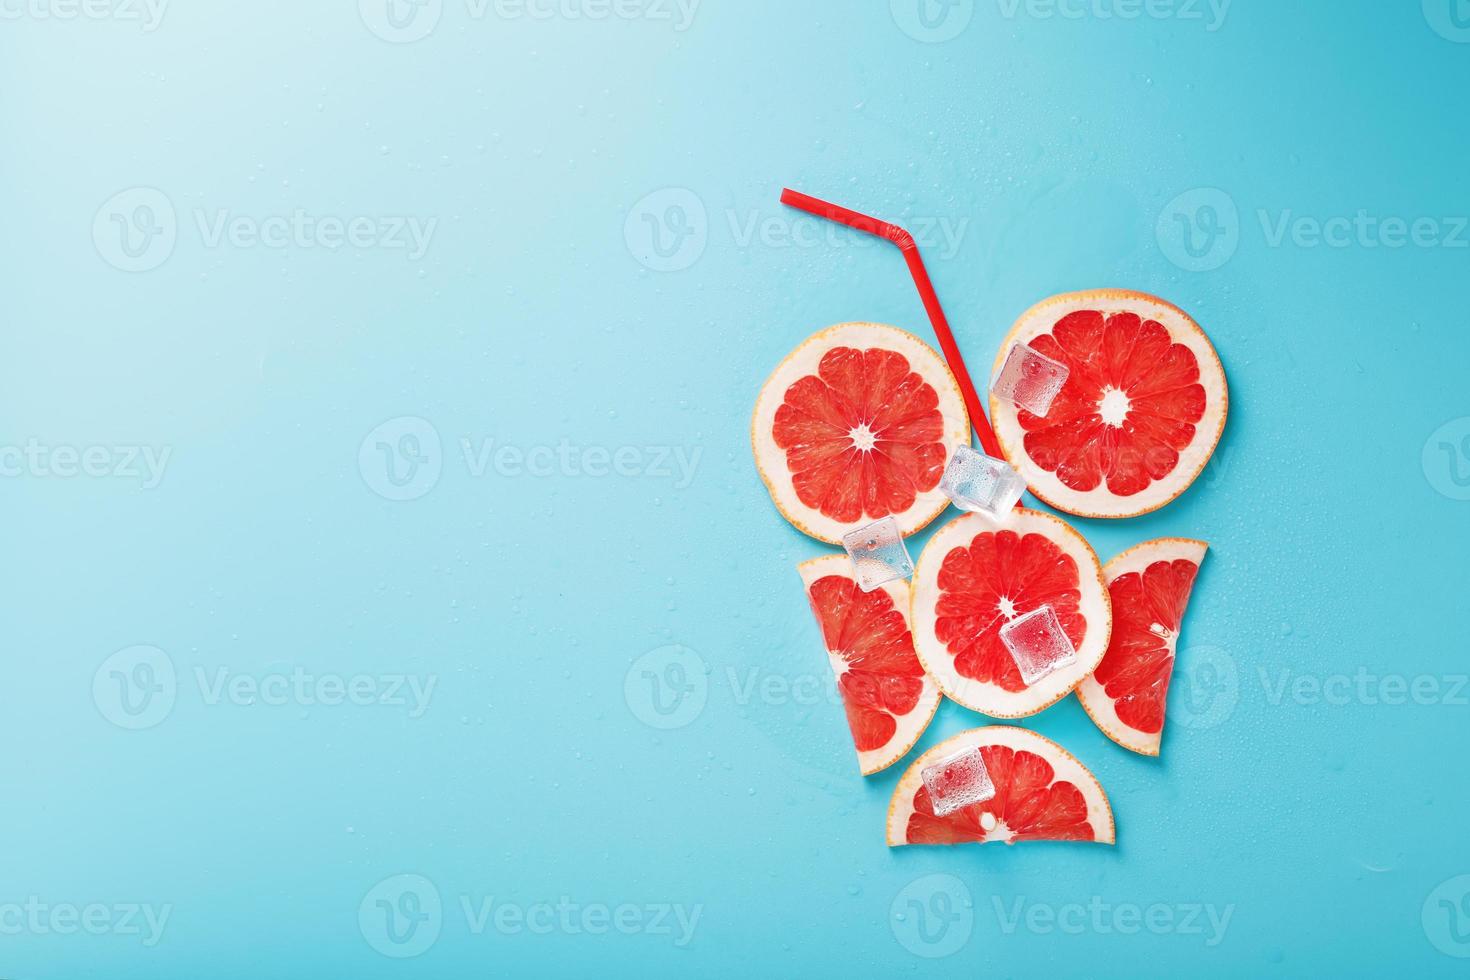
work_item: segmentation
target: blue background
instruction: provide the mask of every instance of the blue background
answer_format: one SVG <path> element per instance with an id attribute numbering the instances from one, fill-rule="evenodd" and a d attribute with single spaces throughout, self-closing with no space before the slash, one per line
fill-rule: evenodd
<path id="1" fill-rule="evenodd" d="M 105 449 L 110 475 L 68 477 L 4 456 L 4 671 L 0 699 L 0 974 L 11 977 L 662 975 L 1236 975 L 1463 974 L 1470 949 L 1470 873 L 1463 637 L 1470 397 L 1466 393 L 1467 129 L 1455 99 L 1470 81 L 1470 49 L 1446 2 L 1268 2 L 1150 7 L 964 2 L 926 30 L 911 5 L 703 0 L 688 23 L 636 3 L 624 18 L 573 5 L 543 18 L 446 1 L 422 39 L 394 35 L 372 3 L 171 4 L 153 30 L 123 16 L 61 20 L 27 6 L 0 27 L 0 125 L 6 182 L 0 444 Z M 1097 773 L 1116 809 L 1119 845 L 886 849 L 883 817 L 901 767 L 861 780 L 825 665 L 793 565 L 828 549 L 788 528 L 771 505 L 749 458 L 749 412 L 764 376 L 809 332 L 849 318 L 891 322 L 931 336 L 899 255 L 780 209 L 783 183 L 909 224 L 964 228 L 954 248 L 926 239 L 928 264 L 970 364 L 984 371 L 1015 315 L 1054 292 L 1112 284 L 1159 293 L 1194 313 L 1217 345 L 1231 382 L 1231 416 L 1213 466 L 1181 500 L 1140 520 L 1076 523 L 1104 559 L 1155 535 L 1201 536 L 1213 544 L 1188 616 L 1162 760 L 1119 750 L 1068 700 L 1024 723 L 1063 743 Z M 436 222 L 428 250 L 217 241 L 205 232 L 221 211 L 250 225 L 297 210 L 342 220 L 404 216 Z M 428 708 L 208 697 L 225 674 L 433 679 Z M 472 930 L 461 899 L 531 913 L 538 904 L 639 908 L 628 934 L 568 927 Z M 113 654 L 141 645 L 178 688 L 138 730 L 120 725 Z M 373 925 L 379 887 L 405 874 L 442 907 L 413 958 Z M 1275 226 L 1359 214 L 1426 224 L 1424 244 L 1389 247 L 1371 231 L 1323 245 Z M 1371 681 L 1329 704 L 1309 687 L 1367 673 L 1437 684 L 1429 703 L 1386 704 Z M 575 465 L 475 468 L 460 442 L 529 451 L 568 443 Z M 101 936 L 18 919 L 25 903 L 105 907 Z M 664 729 L 644 686 L 686 665 L 682 727 Z M 117 919 L 128 902 L 170 911 L 154 945 Z M 141 271 L 127 271 L 114 216 L 150 227 Z M 170 451 L 161 481 L 149 488 L 115 449 Z M 1115 910 L 1159 905 L 1176 926 L 1125 933 Z M 984 721 L 946 702 L 920 747 Z M 658 927 L 648 905 L 700 911 L 692 937 Z M 1231 911 L 1223 936 L 1181 923 L 1189 905 Z M 387 500 L 382 440 L 417 499 Z M 1075 905 L 1113 909 L 1073 930 L 1044 923 Z M 587 476 L 586 460 L 627 447 L 621 475 Z M 1018 899 L 1038 917 L 1005 929 Z"/>

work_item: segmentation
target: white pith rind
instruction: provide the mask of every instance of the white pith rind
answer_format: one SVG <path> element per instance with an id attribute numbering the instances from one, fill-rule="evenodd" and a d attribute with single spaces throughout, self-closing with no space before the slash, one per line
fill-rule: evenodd
<path id="1" fill-rule="evenodd" d="M 931 748 L 911 763 L 900 779 L 891 800 L 887 819 L 886 838 L 889 846 L 906 846 L 909 821 L 915 812 L 914 801 L 922 784 L 922 769 L 951 755 L 987 745 L 1003 745 L 1019 751 L 1027 751 L 1044 757 L 1054 769 L 1054 781 L 1065 781 L 1077 786 L 1087 804 L 1089 822 L 1096 832 L 1095 843 L 1111 844 L 1115 843 L 1115 825 L 1109 801 L 1097 779 L 1083 764 L 1058 744 L 1029 730 L 1008 726 L 990 726 L 965 731 Z M 1004 838 L 998 835 L 978 843 L 988 843 Z"/>
<path id="2" fill-rule="evenodd" d="M 897 728 L 887 744 L 878 749 L 856 752 L 861 774 L 867 776 L 886 769 L 901 759 L 916 743 L 931 722 L 941 699 L 941 693 L 933 677 L 925 673 L 922 690 L 913 710 L 902 716 L 895 716 Z M 835 575 L 855 582 L 851 561 L 846 556 L 830 555 L 800 563 L 797 568 L 809 597 L 812 585 L 823 578 Z M 908 581 L 887 582 L 879 588 L 892 599 L 907 623 L 909 620 L 910 592 Z M 834 684 L 847 667 L 842 658 L 829 649 L 827 653 Z M 818 631 L 826 645 L 818 622 Z M 842 723 L 847 726 L 845 715 Z"/>
<path id="3" fill-rule="evenodd" d="M 955 446 L 970 444 L 969 420 L 959 388 L 940 356 L 919 338 L 894 326 L 854 321 L 829 327 L 808 338 L 775 369 L 758 396 L 752 420 L 752 445 L 757 468 L 778 510 L 797 529 L 829 544 L 840 544 L 843 534 L 885 516 L 867 516 L 858 522 L 842 523 L 799 501 L 787 464 L 786 454 L 775 442 L 773 428 L 776 415 L 790 386 L 804 376 L 815 375 L 822 357 L 835 346 L 864 350 L 877 348 L 896 351 L 907 359 L 910 367 L 935 389 L 944 428 L 940 440 L 945 447 L 946 463 Z M 950 503 L 937 484 L 933 489 L 919 493 L 911 507 L 895 517 L 905 538 L 928 525 Z"/>
<path id="4" fill-rule="evenodd" d="M 1017 406 L 992 394 L 989 399 L 992 425 L 1006 455 L 1038 498 L 1062 511 L 1080 516 L 1110 518 L 1137 516 L 1161 508 L 1187 489 L 1204 469 L 1221 436 L 1228 411 L 1228 387 L 1218 354 L 1198 324 L 1183 310 L 1157 297 L 1127 290 L 1107 289 L 1061 294 L 1042 301 L 1021 316 L 1003 342 L 994 364 L 997 371 L 1011 347 L 1050 332 L 1058 321 L 1073 312 L 1096 309 L 1105 316 L 1127 311 L 1164 325 L 1174 343 L 1188 347 L 1195 357 L 1206 394 L 1206 407 L 1191 444 L 1179 454 L 1178 466 L 1163 479 L 1152 482 L 1140 494 L 1120 496 L 1108 491 L 1105 480 L 1091 491 L 1077 491 L 1065 485 L 1055 473 L 1034 463 L 1024 451 L 1025 430 L 1020 425 Z"/>
<path id="5" fill-rule="evenodd" d="M 1116 713 L 1114 699 L 1109 697 L 1102 685 L 1090 675 L 1077 687 L 1077 695 L 1085 711 L 1103 733 L 1118 745 L 1139 754 L 1154 757 L 1160 754 L 1163 729 L 1156 733 L 1142 732 L 1122 721 Z M 1115 557 L 1104 566 L 1104 580 L 1108 586 L 1124 575 L 1141 572 L 1156 562 L 1186 560 L 1200 567 L 1208 549 L 1207 542 L 1180 538 L 1163 538 L 1144 542 Z M 1176 655 L 1180 630 L 1166 640 L 1171 658 Z"/>
<path id="6" fill-rule="evenodd" d="M 996 718 L 1018 718 L 1038 713 L 1067 695 L 1097 667 L 1106 651 L 1111 631 L 1111 602 L 1103 583 L 1101 564 L 1090 546 L 1074 529 L 1055 516 L 1018 507 L 999 525 L 980 514 L 967 514 L 948 523 L 932 536 L 920 556 L 913 578 L 913 609 L 910 617 L 918 658 L 946 696 L 971 709 Z M 956 547 L 968 547 L 978 534 L 1012 531 L 1021 536 L 1040 533 L 1072 557 L 1078 569 L 1079 609 L 1088 626 L 1074 663 L 1060 668 L 1019 692 L 1009 692 L 995 684 L 961 676 L 954 666 L 954 657 L 936 634 L 939 573 L 946 555 Z M 1017 615 L 1033 611 L 1030 607 L 1014 609 Z"/>

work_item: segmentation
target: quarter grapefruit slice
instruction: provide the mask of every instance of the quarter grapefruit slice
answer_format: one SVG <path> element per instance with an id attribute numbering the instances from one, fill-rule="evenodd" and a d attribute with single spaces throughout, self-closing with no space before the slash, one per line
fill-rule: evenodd
<path id="1" fill-rule="evenodd" d="M 887 842 L 890 846 L 1052 840 L 1115 843 L 1115 828 L 1109 800 L 1094 775 L 1065 749 L 1041 735 L 1017 727 L 993 726 L 964 731 L 929 750 L 912 763 L 901 778 L 891 800 L 887 823 Z M 996 792 L 991 799 L 965 806 L 942 817 L 936 817 L 922 778 L 923 769 L 950 756 L 978 748 Z"/>
<path id="2" fill-rule="evenodd" d="M 930 523 L 949 503 L 938 486 L 953 447 L 968 443 L 969 425 L 961 394 L 947 367 L 931 347 L 899 328 L 871 323 L 844 323 L 812 335 L 779 365 L 758 395 L 752 423 L 752 442 L 757 466 L 777 508 L 797 529 L 828 543 L 838 544 L 844 532 L 892 515 L 906 537 Z"/>
<path id="3" fill-rule="evenodd" d="M 1182 493 L 1203 470 L 1223 431 L 1228 405 L 1227 382 L 1217 354 L 1201 328 L 1182 310 L 1156 297 L 1132 291 L 1112 289 L 1058 295 L 1039 303 L 1020 317 L 1002 345 L 996 364 L 997 370 L 1015 343 L 1024 343 L 1067 366 L 1070 374 L 1045 417 L 1038 417 L 992 394 L 991 419 L 1004 452 L 1038 498 L 1067 513 L 1093 517 L 1129 517 L 1156 510 Z"/>
<path id="4" fill-rule="evenodd" d="M 993 717 L 1014 718 L 1035 714 L 1064 697 L 1095 670 L 1107 648 L 1111 627 L 1111 609 L 1098 558 L 1084 539 L 1061 519 L 1042 512 L 1017 508 L 1001 527 L 975 513 L 956 518 L 935 533 L 923 550 L 914 572 L 912 620 L 917 656 L 945 695 L 965 706 Z M 1027 686 L 1012 656 L 999 636 L 1002 624 L 1050 604 L 1077 653 L 1077 659 Z"/>
<path id="5" fill-rule="evenodd" d="M 1180 626 L 1198 570 L 1209 545 L 1202 541 L 1165 537 L 1140 544 L 1109 561 L 1103 569 L 1112 601 L 1114 624 L 1109 648 L 1094 674 L 1079 685 L 1077 695 L 1087 713 L 1109 738 L 1131 751 L 1150 756 L 1159 756 L 1168 687 L 1173 669 Z"/>
<path id="6" fill-rule="evenodd" d="M 844 556 L 832 555 L 802 563 L 798 568 L 814 614 L 820 626 L 857 751 L 860 770 L 865 777 L 889 767 L 910 750 L 932 719 L 942 696 L 933 679 L 927 675 L 914 652 L 908 618 L 909 588 L 907 581 L 890 582 L 871 592 L 863 592 L 854 578 L 850 561 Z"/>

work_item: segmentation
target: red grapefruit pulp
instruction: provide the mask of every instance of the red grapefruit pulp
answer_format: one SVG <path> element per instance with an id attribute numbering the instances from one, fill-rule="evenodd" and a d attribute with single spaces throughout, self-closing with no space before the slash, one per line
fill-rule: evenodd
<path id="1" fill-rule="evenodd" d="M 888 845 L 943 844 L 1058 840 L 1114 843 L 1115 837 L 1113 815 L 1106 795 L 1092 773 L 1061 746 L 1026 729 L 998 726 L 968 730 L 923 753 L 903 774 L 891 800 L 887 825 Z M 993 798 L 965 806 L 942 817 L 936 817 L 921 775 L 924 769 L 958 753 L 978 748 L 995 789 Z"/>
<path id="2" fill-rule="evenodd" d="M 968 421 L 958 386 L 936 353 L 915 337 L 894 327 L 868 323 L 849 323 L 827 328 L 807 340 L 781 363 L 760 392 L 751 424 L 755 463 L 778 509 L 799 530 L 830 543 L 839 543 L 844 532 L 892 515 L 905 536 L 923 528 L 949 503 L 938 486 L 953 446 L 968 443 Z"/>
<path id="3" fill-rule="evenodd" d="M 820 626 L 858 756 L 862 775 L 870 775 L 895 763 L 914 745 L 935 714 L 941 695 L 934 681 L 926 674 L 914 652 L 908 618 L 909 595 L 907 582 L 890 582 L 871 592 L 863 592 L 854 578 L 850 561 L 844 556 L 831 555 L 800 564 L 799 570 L 814 614 Z"/>
<path id="4" fill-rule="evenodd" d="M 1052 296 L 1023 314 L 1003 343 L 996 362 L 998 368 L 1014 345 L 1021 342 L 1068 367 L 1069 376 L 1045 417 L 1036 416 L 992 394 L 991 417 L 1004 451 L 1038 498 L 1066 512 L 1091 517 L 1130 517 L 1160 508 L 1183 492 L 1204 468 L 1223 431 L 1229 396 L 1219 357 L 1202 330 L 1185 312 L 1159 298 L 1127 290 L 1101 290 Z"/>
<path id="5" fill-rule="evenodd" d="M 1209 546 L 1204 542 L 1176 537 L 1145 542 L 1109 561 L 1104 569 L 1113 606 L 1114 624 L 1110 645 L 1098 669 L 1077 688 L 1083 707 L 1107 736 L 1122 746 L 1140 754 L 1159 755 L 1168 689 L 1174 664 L 1179 631 L 1199 568 Z"/>
<path id="6" fill-rule="evenodd" d="M 945 694 L 964 706 L 995 717 L 1012 718 L 1035 714 L 1070 693 L 1096 667 L 1106 649 L 1111 628 L 1109 600 L 1095 553 L 1076 531 L 1051 514 L 1017 508 L 1001 527 L 974 513 L 952 520 L 932 537 L 921 554 L 914 573 L 912 622 L 917 656 Z M 1011 654 L 1000 638 L 1000 628 L 1011 620 L 1049 604 L 1078 654 L 1074 663 L 1059 668 L 1028 686 Z"/>

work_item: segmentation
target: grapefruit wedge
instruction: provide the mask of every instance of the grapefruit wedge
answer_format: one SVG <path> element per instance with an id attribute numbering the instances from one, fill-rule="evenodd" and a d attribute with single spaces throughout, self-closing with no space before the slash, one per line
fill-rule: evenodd
<path id="1" fill-rule="evenodd" d="M 1223 431 L 1229 402 L 1224 370 L 1210 341 L 1191 317 L 1166 301 L 1143 293 L 1115 289 L 1062 294 L 1043 301 L 1021 316 L 1000 348 L 997 370 L 1015 343 L 1023 343 L 1068 366 L 1069 376 L 1045 417 L 1036 416 L 992 394 L 991 419 L 1004 452 L 1038 498 L 1063 511 L 1081 516 L 1113 518 L 1134 516 L 1159 509 L 1183 492 L 1203 470 Z"/>
<path id="2" fill-rule="evenodd" d="M 890 582 L 871 592 L 863 592 L 854 578 L 851 563 L 845 556 L 832 555 L 802 563 L 798 568 L 814 614 L 820 626 L 856 748 L 860 770 L 865 777 L 891 766 L 911 749 L 934 716 L 941 697 L 935 681 L 925 673 L 914 652 L 908 618 L 909 588 L 907 581 Z"/>
<path id="3" fill-rule="evenodd" d="M 890 846 L 1059 840 L 1112 844 L 1115 840 L 1114 820 L 1108 799 L 1094 775 L 1065 749 L 1041 735 L 1017 727 L 995 726 L 969 730 L 944 741 L 919 757 L 903 774 L 891 800 L 887 823 L 887 842 Z M 921 775 L 925 768 L 954 755 L 978 748 L 996 792 L 992 798 L 965 806 L 942 817 L 936 817 Z"/>
<path id="4" fill-rule="evenodd" d="M 804 342 L 778 366 L 759 393 L 751 425 L 755 462 L 777 508 L 798 530 L 829 543 L 838 544 L 845 532 L 893 515 L 905 537 L 929 524 L 949 503 L 938 487 L 952 448 L 969 442 L 969 425 L 960 390 L 937 352 L 912 335 L 895 327 L 870 323 L 845 323 L 822 330 Z"/>
<path id="5" fill-rule="evenodd" d="M 1198 571 L 1208 547 L 1205 542 L 1179 538 L 1165 538 L 1145 542 L 1110 560 L 1103 569 L 1113 608 L 1113 630 L 1108 650 L 1094 674 L 1079 685 L 1077 694 L 1086 712 L 1110 739 L 1131 751 L 1150 756 L 1159 756 L 1168 688 L 1172 672 L 1180 627 Z"/>
<path id="6" fill-rule="evenodd" d="M 914 572 L 912 620 L 917 657 L 948 697 L 969 708 L 1001 719 L 1033 715 L 1064 697 L 1095 670 L 1107 648 L 1111 627 L 1111 605 L 1097 557 L 1085 540 L 1061 519 L 1042 512 L 1017 508 L 1000 527 L 976 513 L 956 518 L 935 533 L 923 550 Z M 1000 638 L 1000 627 L 1015 618 L 1050 604 L 1076 651 L 1077 659 L 1027 686 L 1012 655 Z"/>

